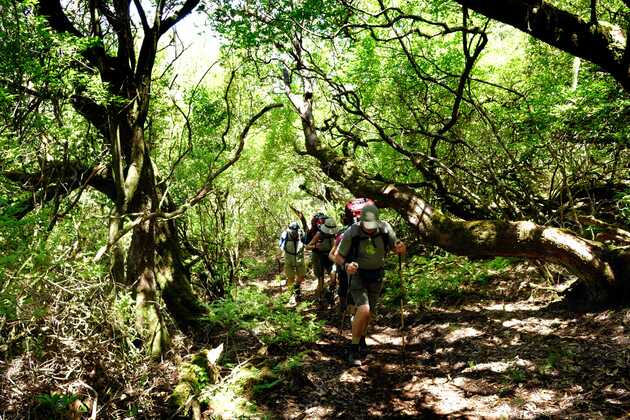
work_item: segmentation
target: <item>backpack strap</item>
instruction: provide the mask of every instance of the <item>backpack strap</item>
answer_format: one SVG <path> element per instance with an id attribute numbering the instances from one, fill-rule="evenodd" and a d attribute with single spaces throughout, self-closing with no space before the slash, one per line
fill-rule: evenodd
<path id="1" fill-rule="evenodd" d="M 301 237 L 302 235 L 300 231 L 297 232 L 297 237 L 293 238 L 290 232 L 286 230 L 286 241 L 285 241 L 283 249 L 287 254 L 295 256 L 302 253 L 298 251 L 298 242 L 302 242 Z M 294 248 L 295 252 L 291 252 L 286 249 L 286 244 L 290 241 L 294 243 Z"/>
<path id="2" fill-rule="evenodd" d="M 380 237 L 383 243 L 385 256 L 391 248 L 390 243 L 389 233 L 385 224 L 379 224 L 379 230 L 374 236 L 363 235 L 360 226 L 358 235 L 354 235 L 352 238 L 351 246 L 347 261 L 352 262 L 357 260 L 360 246 L 360 243 L 365 240 L 375 239 Z"/>

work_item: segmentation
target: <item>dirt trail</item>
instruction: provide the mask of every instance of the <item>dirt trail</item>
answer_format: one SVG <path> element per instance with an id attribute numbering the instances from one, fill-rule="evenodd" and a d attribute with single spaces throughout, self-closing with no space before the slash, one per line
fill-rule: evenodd
<path id="1" fill-rule="evenodd" d="M 339 318 L 335 310 L 319 311 L 318 316 L 327 321 L 323 339 L 311 347 L 303 367 L 291 380 L 259 402 L 278 418 L 302 419 L 394 417 L 399 418 L 437 417 L 458 418 L 630 418 L 630 309 L 621 309 L 579 314 L 569 311 L 560 304 L 551 302 L 552 294 L 537 284 L 532 268 L 523 266 L 493 279 L 481 290 L 475 289 L 465 301 L 451 307 L 438 307 L 416 313 L 406 312 L 406 358 L 401 354 L 400 313 L 381 313 L 375 322 L 368 339 L 370 354 L 362 367 L 350 367 L 345 360 L 345 349 L 350 340 L 349 319 L 342 338 L 338 331 Z M 307 298 L 312 292 L 314 282 L 306 282 Z"/>

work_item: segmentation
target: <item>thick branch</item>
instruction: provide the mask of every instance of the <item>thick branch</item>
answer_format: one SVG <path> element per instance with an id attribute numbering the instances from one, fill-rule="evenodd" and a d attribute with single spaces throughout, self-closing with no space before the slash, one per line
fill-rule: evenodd
<path id="1" fill-rule="evenodd" d="M 11 215 L 17 219 L 21 219 L 38 206 L 60 196 L 67 196 L 75 190 L 89 186 L 104 194 L 114 202 L 116 198 L 115 187 L 109 171 L 99 165 L 92 167 L 86 167 L 79 163 L 49 162 L 45 168 L 46 172 L 32 172 L 11 171 L 0 174 L 7 179 L 19 185 L 21 189 L 32 193 L 29 198 L 18 205 L 19 210 Z"/>
<path id="2" fill-rule="evenodd" d="M 186 0 L 186 1 L 179 10 L 173 15 L 161 22 L 159 34 L 160 36 L 165 33 L 178 22 L 193 11 L 198 4 L 199 4 L 200 0 Z"/>
<path id="3" fill-rule="evenodd" d="M 262 117 L 268 111 L 275 108 L 282 107 L 282 104 L 271 104 L 266 106 L 256 114 L 252 116 L 240 134 L 237 148 L 233 156 L 220 168 L 216 171 L 209 173 L 205 183 L 197 192 L 194 196 L 189 199 L 182 205 L 171 211 L 165 212 L 159 211 L 147 214 L 140 215 L 123 229 L 121 229 L 115 237 L 109 239 L 108 243 L 101 248 L 95 256 L 94 261 L 98 261 L 113 245 L 125 235 L 137 226 L 146 221 L 157 218 L 162 219 L 173 219 L 182 215 L 190 208 L 206 197 L 211 191 L 213 181 L 226 170 L 238 161 L 244 147 L 244 143 L 249 131 L 256 121 Z"/>
<path id="4" fill-rule="evenodd" d="M 454 0 L 458 3 L 488 17 L 502 22 L 521 30 L 546 43 L 567 52 L 572 55 L 586 59 L 600 66 L 620 82 L 626 91 L 630 91 L 630 64 L 623 59 L 627 41 L 621 33 L 616 34 L 611 30 L 601 25 L 587 22 L 575 15 L 555 7 L 544 1 L 520 0 Z"/>
<path id="5" fill-rule="evenodd" d="M 312 109 L 312 96 L 300 110 L 307 152 L 318 160 L 324 173 L 350 190 L 353 194 L 374 199 L 379 206 L 393 208 L 413 226 L 423 240 L 458 255 L 479 256 L 519 256 L 539 259 L 563 265 L 590 284 L 593 291 L 602 286 L 609 292 L 625 285 L 628 268 L 623 264 L 618 264 L 620 257 L 613 257 L 601 243 L 589 241 L 564 230 L 537 225 L 529 221 L 511 222 L 494 220 L 468 221 L 452 218 L 433 208 L 407 186 L 396 185 L 369 178 L 350 158 L 337 155 L 335 151 L 320 142 L 316 132 Z"/>

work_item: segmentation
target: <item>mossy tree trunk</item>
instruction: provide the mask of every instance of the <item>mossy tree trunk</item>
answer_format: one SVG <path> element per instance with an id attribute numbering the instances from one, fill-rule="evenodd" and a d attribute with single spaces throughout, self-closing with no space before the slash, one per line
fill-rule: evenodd
<path id="1" fill-rule="evenodd" d="M 77 62 L 77 70 L 91 75 L 96 70 L 110 95 L 119 99 L 105 106 L 84 94 L 80 87 L 73 98 L 73 107 L 101 132 L 104 147 L 109 151 L 111 160 L 106 165 L 111 165 L 109 180 L 114 187 L 108 195 L 115 204 L 109 223 L 109 241 L 112 258 L 111 273 L 114 281 L 127 283 L 136 294 L 137 327 L 144 339 L 145 350 L 157 357 L 168 342 L 168 334 L 164 324 L 159 302 L 160 292 L 168 308 L 180 326 L 191 326 L 203 313 L 203 308 L 192 292 L 187 271 L 181 265 L 174 220 L 163 222 L 157 217 L 144 217 L 158 211 L 160 193 L 151 161 L 150 148 L 144 130 L 149 110 L 153 69 L 160 37 L 196 7 L 200 0 L 187 0 L 183 2 L 158 2 L 148 14 L 140 3 L 135 4 L 144 37 L 138 43 L 132 28 L 130 2 L 114 2 L 92 1 L 79 4 L 85 11 L 90 21 L 87 26 L 58 0 L 39 2 L 37 10 L 48 22 L 52 30 L 85 39 L 97 39 L 81 53 L 87 65 Z M 125 218 L 133 220 L 131 242 L 126 257 L 117 242 L 123 232 Z M 110 34 L 107 43 L 115 38 L 117 45 L 109 51 L 103 47 L 106 43 L 104 34 Z"/>
<path id="2" fill-rule="evenodd" d="M 567 230 L 538 225 L 529 221 L 514 221 L 486 220 L 468 221 L 450 216 L 431 206 L 410 187 L 368 177 L 351 158 L 337 154 L 334 150 L 321 142 L 318 136 L 313 115 L 313 92 L 307 90 L 302 97 L 291 93 L 288 72 L 284 76 L 286 92 L 301 120 L 307 153 L 317 159 L 323 172 L 328 176 L 343 185 L 356 196 L 370 197 L 378 206 L 395 209 L 416 231 L 419 237 L 426 243 L 435 245 L 457 255 L 480 257 L 503 256 L 516 256 L 537 259 L 562 265 L 578 276 L 587 287 L 587 298 L 593 301 L 603 301 L 612 298 L 623 298 L 630 295 L 630 253 L 613 250 L 602 243 L 585 239 Z M 305 68 L 298 63 L 296 68 Z M 299 51 L 294 55 L 300 57 Z"/>
<path id="3" fill-rule="evenodd" d="M 567 52 L 574 56 L 586 59 L 599 66 L 612 75 L 623 87 L 626 91 L 630 91 L 630 37 L 627 32 L 628 28 L 618 28 L 604 26 L 594 18 L 594 9 L 591 10 L 591 20 L 587 21 L 579 16 L 561 9 L 545 1 L 517 0 L 454 0 L 464 7 L 469 8 L 490 18 L 500 21 L 516 28 L 550 45 Z"/>

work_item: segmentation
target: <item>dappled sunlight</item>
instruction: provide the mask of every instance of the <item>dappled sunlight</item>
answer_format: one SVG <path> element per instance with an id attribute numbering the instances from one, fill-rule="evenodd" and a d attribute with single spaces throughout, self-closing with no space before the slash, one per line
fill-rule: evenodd
<path id="1" fill-rule="evenodd" d="M 462 369 L 462 373 L 479 372 L 484 371 L 489 371 L 495 373 L 503 373 L 507 372 L 511 369 L 516 368 L 522 368 L 528 370 L 534 370 L 536 367 L 536 365 L 530 361 L 521 359 L 517 357 L 513 360 L 509 361 L 497 361 L 477 364 L 473 362 L 470 363 L 473 365 L 463 370 Z"/>
<path id="2" fill-rule="evenodd" d="M 518 240 L 521 241 L 532 240 L 535 233 L 538 227 L 535 223 L 528 221 L 524 221 L 522 222 L 518 222 L 516 228 L 516 235 Z"/>
<path id="3" fill-rule="evenodd" d="M 364 378 L 364 376 L 358 373 L 359 371 L 355 369 L 351 370 L 347 370 L 343 372 L 342 373 L 339 378 L 339 381 L 343 383 L 360 383 Z"/>
<path id="4" fill-rule="evenodd" d="M 304 410 L 304 418 L 322 418 L 331 414 L 334 412 L 334 407 L 318 405 L 311 407 Z"/>
<path id="5" fill-rule="evenodd" d="M 540 389 L 532 391 L 525 388 L 517 388 L 514 392 L 514 397 L 511 403 L 500 397 L 502 390 L 509 389 L 504 385 L 493 383 L 483 378 L 475 379 L 459 376 L 451 379 L 442 377 L 428 378 L 419 378 L 414 376 L 410 382 L 404 386 L 404 396 L 410 399 L 424 394 L 426 403 L 430 404 L 439 415 L 464 415 L 476 418 L 496 418 L 505 417 L 532 418 L 542 415 L 553 415 L 562 413 L 562 407 L 554 403 L 560 398 L 557 392 L 547 389 Z"/>
<path id="6" fill-rule="evenodd" d="M 524 319 L 514 319 L 507 320 L 502 323 L 503 327 L 511 328 L 517 331 L 522 332 L 533 333 L 544 336 L 555 333 L 560 328 L 564 328 L 569 325 L 569 321 L 563 321 L 557 318 L 551 319 L 544 319 L 531 317 Z"/>
<path id="7" fill-rule="evenodd" d="M 570 249 L 580 257 L 583 261 L 588 262 L 593 261 L 594 256 L 589 246 L 585 241 L 575 237 L 555 228 L 545 228 L 542 233 L 543 238 L 564 249 Z"/>
<path id="8" fill-rule="evenodd" d="M 514 303 L 494 303 L 487 305 L 480 306 L 482 309 L 490 311 L 516 312 L 517 311 L 536 311 L 544 307 L 544 305 L 537 304 L 528 302 L 516 302 Z"/>
<path id="9" fill-rule="evenodd" d="M 388 328 L 378 332 L 374 332 L 368 335 L 367 341 L 369 345 L 373 344 L 386 343 L 396 346 L 402 345 L 402 336 L 400 331 L 395 329 Z"/>
<path id="10" fill-rule="evenodd" d="M 449 414 L 462 411 L 468 408 L 468 402 L 464 395 L 464 392 L 453 385 L 448 383 L 448 378 L 438 377 L 436 378 L 424 378 L 410 383 L 404 387 L 404 395 L 410 398 L 418 394 L 427 394 L 426 401 L 430 403 L 436 408 L 436 412 L 440 414 Z"/>
<path id="11" fill-rule="evenodd" d="M 342 418 L 350 415 L 375 416 L 405 415 L 422 418 L 423 414 L 470 418 L 535 418 L 543 416 L 561 416 L 594 411 L 583 403 L 596 404 L 594 393 L 602 393 L 601 404 L 623 407 L 630 400 L 628 392 L 610 376 L 598 373 L 601 367 L 590 366 L 606 362 L 591 358 L 592 351 L 605 355 L 602 349 L 613 343 L 622 343 L 625 336 L 625 324 L 614 325 L 616 314 L 612 312 L 586 315 L 580 320 L 547 304 L 550 300 L 546 297 L 541 301 L 529 299 L 525 293 L 519 301 L 504 303 L 498 299 L 483 301 L 471 299 L 462 306 L 436 307 L 425 311 L 422 316 L 411 320 L 405 329 L 406 345 L 403 355 L 398 314 L 382 311 L 369 333 L 367 340 L 370 351 L 362 366 L 355 368 L 347 366 L 345 349 L 350 340 L 350 330 L 346 328 L 339 336 L 335 311 L 320 312 L 319 316 L 326 317 L 334 323 L 325 327 L 328 334 L 319 341 L 320 349 L 312 352 L 310 360 L 303 365 L 299 383 L 305 398 L 293 412 L 292 418 L 308 412 L 308 418 Z M 620 375 L 627 367 L 619 360 L 618 366 L 610 369 L 610 375 Z M 509 286 L 509 280 L 490 286 L 494 292 Z M 597 386 L 593 385 L 594 372 L 598 375 Z M 537 275 L 531 269 L 527 275 Z"/>
<path id="12" fill-rule="evenodd" d="M 461 339 L 467 338 L 478 337 L 484 334 L 483 332 L 471 327 L 464 327 L 466 328 L 455 329 L 445 336 L 445 340 L 449 343 L 453 343 Z"/>

